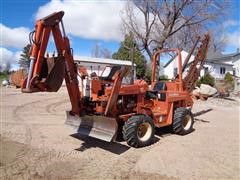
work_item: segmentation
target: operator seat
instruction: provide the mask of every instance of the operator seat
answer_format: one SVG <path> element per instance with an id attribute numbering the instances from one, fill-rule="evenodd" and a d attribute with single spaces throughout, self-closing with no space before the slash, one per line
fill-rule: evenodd
<path id="1" fill-rule="evenodd" d="M 117 71 L 121 69 L 121 66 L 113 66 L 111 69 L 111 70 L 108 76 L 104 77 L 98 77 L 102 80 L 107 81 L 112 81 L 112 78 Z"/>
<path id="2" fill-rule="evenodd" d="M 166 83 L 161 81 L 157 81 L 159 82 L 156 82 L 155 87 L 154 85 L 153 91 L 166 91 L 167 89 Z"/>
<path id="3" fill-rule="evenodd" d="M 167 89 L 166 83 L 161 81 L 160 81 L 156 82 L 156 83 L 151 91 L 147 91 L 145 96 L 147 100 L 148 99 L 153 99 L 157 98 L 161 101 L 165 101 L 166 99 L 166 93 L 164 92 L 158 92 L 161 91 L 166 91 Z"/>

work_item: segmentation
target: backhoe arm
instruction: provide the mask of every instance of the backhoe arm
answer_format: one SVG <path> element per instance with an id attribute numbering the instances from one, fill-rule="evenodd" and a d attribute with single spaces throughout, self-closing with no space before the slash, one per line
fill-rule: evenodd
<path id="1" fill-rule="evenodd" d="M 72 107 L 71 113 L 79 115 L 81 109 L 81 105 L 80 92 L 78 86 L 77 72 L 77 68 L 75 64 L 74 65 L 73 55 L 70 47 L 69 40 L 66 36 L 62 20 L 64 14 L 63 10 L 52 14 L 42 19 L 38 20 L 35 25 L 35 31 L 30 33 L 31 45 L 32 43 L 30 54 L 30 65 L 28 75 L 24 81 L 22 85 L 22 92 L 27 93 L 43 91 L 49 91 L 47 92 L 57 91 L 60 87 L 62 83 L 63 79 L 65 79 L 66 84 Z M 50 70 L 49 68 L 47 60 L 44 56 L 45 54 L 49 39 L 51 32 L 57 49 L 58 55 L 56 58 L 54 58 L 53 66 Z M 62 33 L 59 26 L 61 23 Z"/>

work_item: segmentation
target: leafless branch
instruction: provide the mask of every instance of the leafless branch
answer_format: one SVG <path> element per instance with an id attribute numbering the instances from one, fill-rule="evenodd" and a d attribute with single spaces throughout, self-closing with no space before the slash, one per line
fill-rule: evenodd
<path id="1" fill-rule="evenodd" d="M 162 1 L 154 0 L 149 1 L 145 0 L 133 0 L 128 2 L 124 12 L 125 15 L 123 19 L 123 26 L 127 32 L 132 32 L 136 42 L 137 42 L 140 49 L 144 49 L 150 58 L 152 57 L 152 51 L 156 48 L 161 49 L 165 47 L 171 46 L 184 48 L 188 48 L 195 36 L 203 33 L 206 31 L 206 27 L 211 23 L 217 22 L 227 10 L 226 1 L 208 0 L 203 1 L 185 0 L 175 0 L 171 1 L 165 0 Z M 212 31 L 208 27 L 208 31 Z"/>

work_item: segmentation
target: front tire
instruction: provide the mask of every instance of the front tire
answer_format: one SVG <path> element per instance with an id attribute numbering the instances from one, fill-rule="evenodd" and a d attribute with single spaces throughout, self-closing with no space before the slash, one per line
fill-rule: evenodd
<path id="1" fill-rule="evenodd" d="M 148 117 L 150 116 L 142 115 L 137 115 L 130 117 L 125 123 L 123 127 L 123 137 L 129 146 L 136 147 L 143 147 L 152 144 L 153 139 L 155 132 L 155 127 L 152 118 Z"/>
<path id="2" fill-rule="evenodd" d="M 177 108 L 174 112 L 173 122 L 172 127 L 173 133 L 181 135 L 185 135 L 191 132 L 192 132 L 193 128 L 194 119 L 192 114 L 190 110 L 186 109 L 187 108 L 179 107 L 181 108 Z"/>

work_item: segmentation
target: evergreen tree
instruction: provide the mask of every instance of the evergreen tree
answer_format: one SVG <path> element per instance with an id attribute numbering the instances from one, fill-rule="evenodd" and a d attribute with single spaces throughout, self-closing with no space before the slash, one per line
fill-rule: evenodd
<path id="1" fill-rule="evenodd" d="M 28 69 L 30 65 L 30 56 L 29 52 L 31 47 L 31 45 L 30 44 L 26 45 L 23 49 L 21 55 L 20 53 L 20 58 L 19 63 L 20 67 L 25 68 L 23 69 Z"/>
<path id="2" fill-rule="evenodd" d="M 144 56 L 139 49 L 139 48 L 136 44 L 133 38 L 129 35 L 125 35 L 124 41 L 121 43 L 120 47 L 117 52 L 112 55 L 112 57 L 113 59 L 126 60 L 132 61 L 132 54 L 131 49 L 135 48 L 134 49 L 134 62 L 136 65 L 136 73 L 137 77 L 142 78 L 145 76 L 146 66 L 146 60 Z"/>

